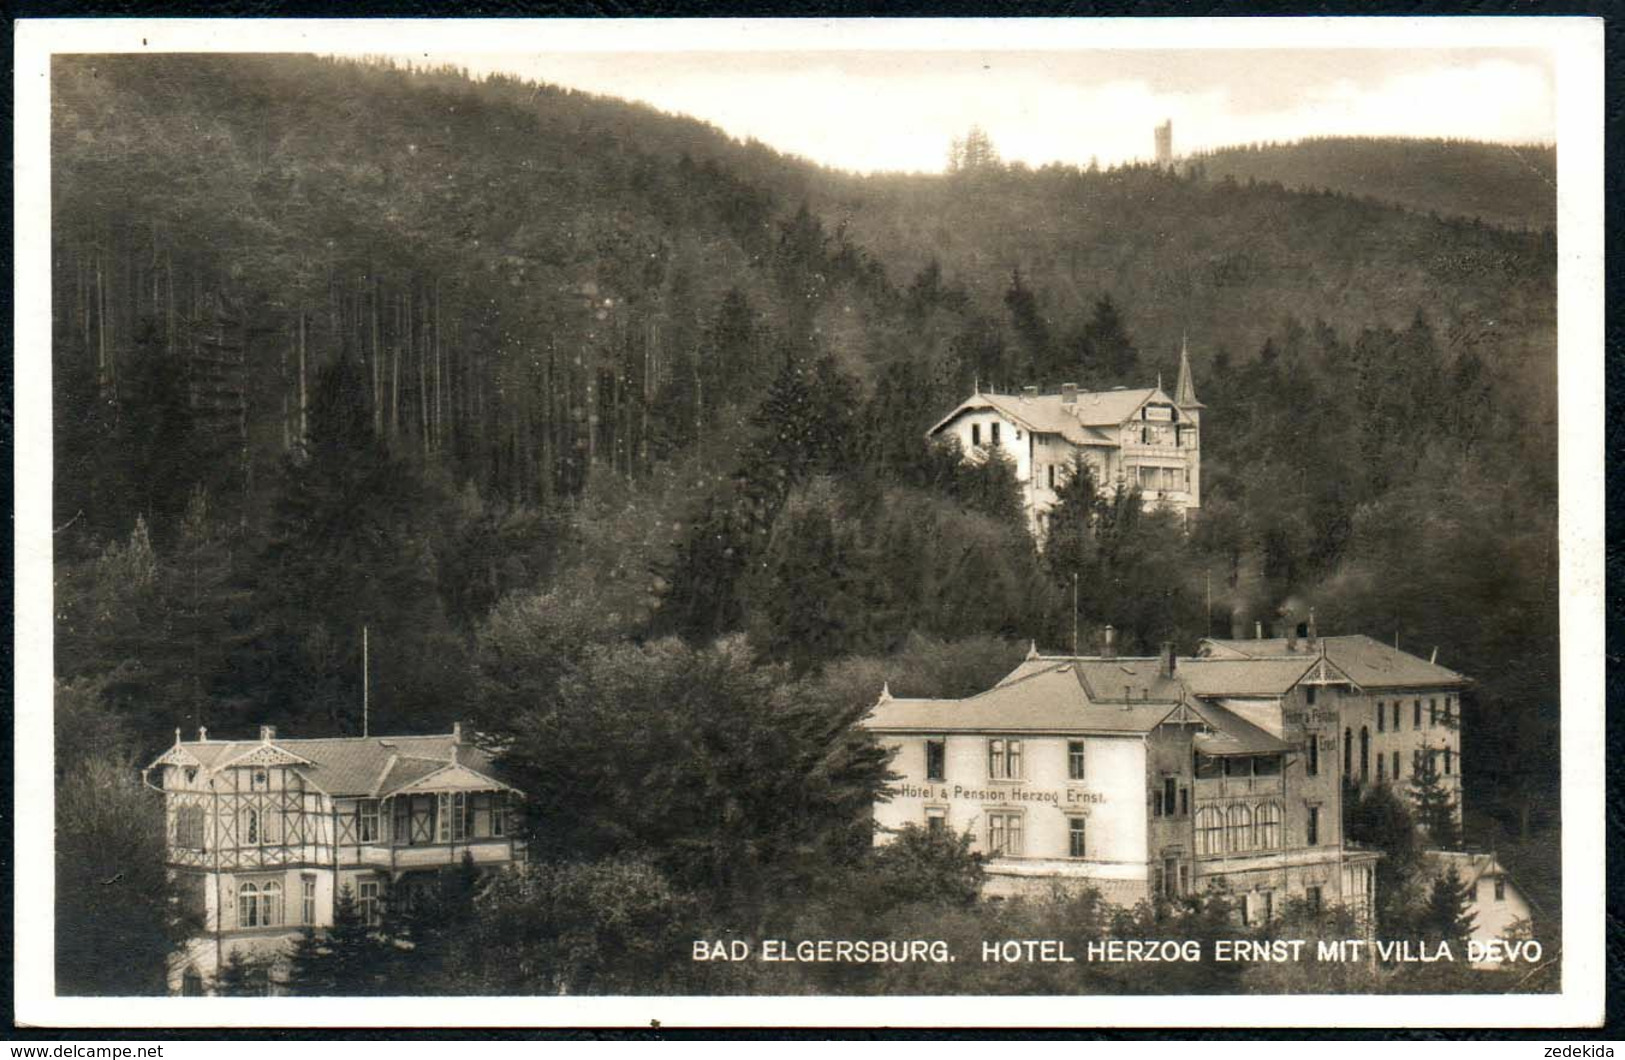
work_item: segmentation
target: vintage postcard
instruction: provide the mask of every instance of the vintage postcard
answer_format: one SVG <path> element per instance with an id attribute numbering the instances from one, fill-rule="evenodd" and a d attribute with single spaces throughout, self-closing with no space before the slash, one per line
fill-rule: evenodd
<path id="1" fill-rule="evenodd" d="M 17 27 L 17 1021 L 36 1026 L 806 1025 L 971 1026 L 1588 1026 L 1602 1021 L 1602 36 L 1600 19 L 664 21 L 23 21 Z"/>

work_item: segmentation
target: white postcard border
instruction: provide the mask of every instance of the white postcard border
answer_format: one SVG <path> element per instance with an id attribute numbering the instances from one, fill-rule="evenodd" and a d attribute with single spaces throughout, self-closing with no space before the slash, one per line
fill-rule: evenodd
<path id="1" fill-rule="evenodd" d="M 943 20 L 307 20 L 21 20 L 15 24 L 15 657 L 15 1020 L 24 1026 L 310 1026 L 314 1027 L 573 1026 L 1181 1027 L 1580 1026 L 1600 1024 L 1604 1010 L 1604 681 L 1603 39 L 1601 18 L 1311 18 Z M 1549 50 L 1557 70 L 1561 617 L 1563 821 L 1564 992 L 1548 996 L 1349 997 L 1199 996 L 1169 997 L 673 997 L 298 999 L 59 998 L 54 996 L 51 555 L 49 64 L 52 53 L 171 51 L 300 52 L 351 51 L 360 39 L 375 53 L 568 51 L 973 50 L 1518 47 Z"/>

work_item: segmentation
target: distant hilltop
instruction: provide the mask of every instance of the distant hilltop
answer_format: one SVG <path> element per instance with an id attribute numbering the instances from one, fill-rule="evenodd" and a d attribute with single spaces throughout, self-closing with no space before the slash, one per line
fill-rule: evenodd
<path id="1" fill-rule="evenodd" d="M 1275 182 L 1294 189 L 1324 189 L 1356 196 L 1368 196 L 1419 212 L 1474 219 L 1502 227 L 1538 230 L 1555 226 L 1556 205 L 1555 147 L 1550 145 L 1513 145 L 1461 140 L 1389 138 L 1317 138 L 1297 142 L 1245 145 L 1193 153 L 1180 160 L 1181 171 L 1192 166 L 1212 180 Z"/>

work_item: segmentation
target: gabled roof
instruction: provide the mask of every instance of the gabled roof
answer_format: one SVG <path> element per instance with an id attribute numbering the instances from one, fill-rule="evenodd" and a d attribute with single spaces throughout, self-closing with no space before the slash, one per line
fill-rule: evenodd
<path id="1" fill-rule="evenodd" d="M 1192 695 L 1203 697 L 1279 697 L 1290 691 L 1318 660 L 1310 657 L 1281 659 L 1201 658 L 1179 660 L 1176 673 Z"/>
<path id="2" fill-rule="evenodd" d="M 331 796 L 383 798 L 409 787 L 419 786 L 427 778 L 457 765 L 491 781 L 493 786 L 508 787 L 495 779 L 492 758 L 479 748 L 462 742 L 457 734 L 442 735 L 316 738 L 275 738 L 268 740 L 224 741 L 211 740 L 178 742 L 151 765 L 178 764 L 183 752 L 207 769 L 218 770 L 255 763 L 267 754 L 289 763 L 313 786 Z"/>
<path id="3" fill-rule="evenodd" d="M 1061 394 L 1013 395 L 976 393 L 931 427 L 927 434 L 932 436 L 966 412 L 990 409 L 1034 433 L 1059 435 L 1076 445 L 1112 445 L 1117 441 L 1105 428 L 1115 428 L 1130 420 L 1144 404 L 1154 399 L 1173 404 L 1172 399 L 1158 387 L 1076 393 L 1075 402 L 1065 402 Z"/>
<path id="4" fill-rule="evenodd" d="M 1210 730 L 1194 737 L 1195 746 L 1204 754 L 1214 756 L 1254 755 L 1286 753 L 1292 749 L 1290 745 L 1218 704 L 1198 701 L 1191 706 L 1209 724 Z"/>
<path id="5" fill-rule="evenodd" d="M 1046 660 L 1043 665 L 1021 664 L 1022 676 L 1013 675 L 987 691 L 965 699 L 901 699 L 882 697 L 863 724 L 868 728 L 882 731 L 1075 732 L 1144 734 L 1154 729 L 1177 706 L 1177 700 L 1136 700 L 1125 706 L 1119 694 L 1114 702 L 1092 699 L 1071 660 Z"/>
<path id="6" fill-rule="evenodd" d="M 1357 685 L 1364 688 L 1458 687 L 1470 683 L 1463 675 L 1361 634 L 1321 637 L 1312 648 L 1306 639 L 1297 639 L 1295 651 L 1288 651 L 1289 642 L 1286 638 L 1242 639 L 1210 638 L 1202 642 L 1204 656 L 1210 659 L 1302 660 L 1313 661 L 1323 650 L 1327 660 Z"/>

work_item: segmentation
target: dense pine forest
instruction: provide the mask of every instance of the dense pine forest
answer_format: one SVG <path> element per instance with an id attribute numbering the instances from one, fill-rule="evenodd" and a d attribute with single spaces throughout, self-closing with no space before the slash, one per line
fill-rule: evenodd
<path id="1" fill-rule="evenodd" d="M 1301 189 L 1326 189 L 1398 204 L 1419 212 L 1467 218 L 1505 227 L 1541 230 L 1555 225 L 1557 198 L 1556 150 L 1552 145 L 1478 143 L 1469 141 L 1384 138 L 1314 138 L 1296 143 L 1255 145 L 1195 153 L 1184 162 L 1200 169 L 1208 179 L 1266 180 Z"/>
<path id="2" fill-rule="evenodd" d="M 1076 574 L 1084 630 L 1114 623 L 1133 652 L 1251 628 L 1315 606 L 1322 631 L 1371 633 L 1474 677 L 1464 719 L 1468 827 L 1480 843 L 1553 843 L 1557 786 L 1556 247 L 1544 204 L 1468 144 L 1427 144 L 1435 170 L 1388 166 L 1385 186 L 1333 178 L 1346 156 L 1325 144 L 1216 154 L 1178 169 L 1004 166 L 991 147 L 937 175 L 858 176 L 823 169 L 650 108 L 507 78 L 302 57 L 59 57 L 53 72 L 53 339 L 58 775 L 81 819 L 62 823 L 61 870 L 89 880 L 128 821 L 100 819 L 95 790 L 140 794 L 128 766 L 159 751 L 176 725 L 240 736 L 267 722 L 300 737 L 360 731 L 363 628 L 368 631 L 373 732 L 445 731 L 458 718 L 505 737 L 532 799 L 539 853 L 596 859 L 548 877 L 561 895 L 634 894 L 656 912 L 769 923 L 775 903 L 834 864 L 883 877 L 908 874 L 906 843 L 877 868 L 856 820 L 886 779 L 874 747 L 851 729 L 886 680 L 898 695 L 965 695 L 987 686 L 1028 648 L 1069 646 Z M 1041 548 L 1028 535 L 1008 463 L 965 466 L 923 434 L 974 387 L 1146 385 L 1171 378 L 1187 336 L 1205 411 L 1204 512 L 1189 533 L 1127 490 L 1073 507 L 1074 531 Z M 671 808 L 714 788 L 729 805 L 729 829 Z M 486 925 L 504 945 L 556 946 L 539 912 L 520 929 Z M 803 916 L 827 916 L 839 900 L 810 890 Z M 1419 171 L 1460 193 L 1423 193 Z M 560 989 L 480 980 L 479 989 Z"/>

